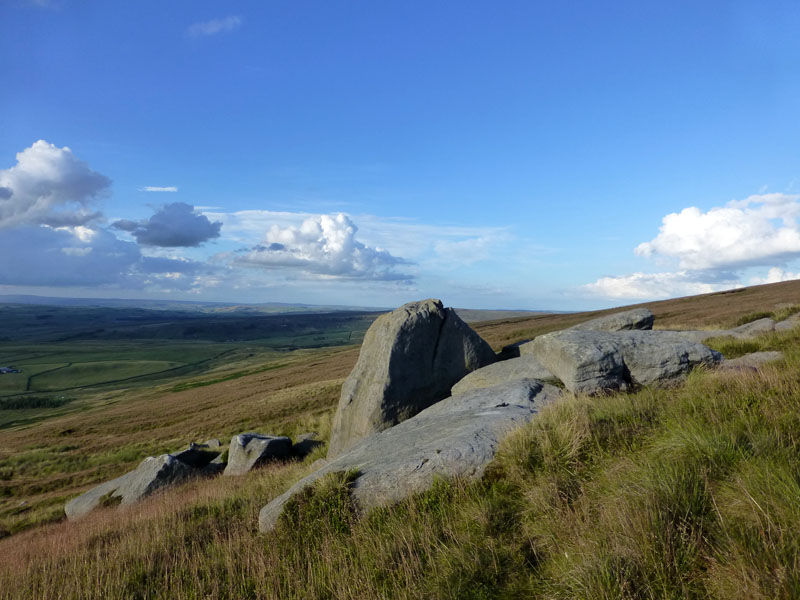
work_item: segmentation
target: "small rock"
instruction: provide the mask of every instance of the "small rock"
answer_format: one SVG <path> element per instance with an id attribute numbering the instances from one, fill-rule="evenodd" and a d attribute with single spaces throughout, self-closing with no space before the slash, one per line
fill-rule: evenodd
<path id="1" fill-rule="evenodd" d="M 223 474 L 229 476 L 245 474 L 252 469 L 272 459 L 288 457 L 291 451 L 291 438 L 280 436 L 272 436 L 255 433 L 244 433 L 233 437 L 231 441 L 228 456 L 228 462 Z"/>
<path id="2" fill-rule="evenodd" d="M 80 517 L 100 506 L 117 504 L 130 505 L 162 488 L 177 484 L 199 473 L 199 471 L 169 454 L 165 454 L 157 457 L 149 457 L 143 460 L 135 470 L 95 487 L 67 503 L 65 513 L 70 520 Z"/>

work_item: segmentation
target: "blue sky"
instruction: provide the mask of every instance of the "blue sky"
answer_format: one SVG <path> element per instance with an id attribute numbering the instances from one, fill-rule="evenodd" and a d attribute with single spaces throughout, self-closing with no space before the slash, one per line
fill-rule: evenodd
<path id="1" fill-rule="evenodd" d="M 338 2 L 208 1 L 122 2 L 2 0 L 0 9 L 0 252 L 14 261 L 0 272 L 0 293 L 263 302 L 274 301 L 389 306 L 431 295 L 455 306 L 570 310 L 602 307 L 800 277 L 800 35 L 800 9 L 796 2 Z"/>

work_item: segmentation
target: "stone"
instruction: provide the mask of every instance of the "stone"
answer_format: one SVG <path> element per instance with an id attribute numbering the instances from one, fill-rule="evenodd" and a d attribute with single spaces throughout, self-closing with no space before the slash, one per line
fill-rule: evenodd
<path id="1" fill-rule="evenodd" d="M 324 442 L 318 440 L 318 434 L 314 432 L 298 435 L 293 442 L 292 449 L 292 454 L 298 457 L 304 457 L 310 454 L 318 447 L 324 445 Z"/>
<path id="2" fill-rule="evenodd" d="M 775 328 L 776 331 L 785 331 L 792 330 L 800 324 L 800 313 L 796 313 L 791 315 L 784 320 L 776 323 Z"/>
<path id="3" fill-rule="evenodd" d="M 770 318 L 762 318 L 729 330 L 729 334 L 739 339 L 751 339 L 765 333 L 771 332 L 775 330 L 775 321 Z"/>
<path id="4" fill-rule="evenodd" d="M 628 331 L 617 334 L 622 338 L 621 350 L 626 368 L 630 375 L 631 382 L 636 385 L 664 387 L 680 383 L 696 367 L 701 366 L 711 368 L 719 364 L 723 359 L 721 354 L 700 343 L 688 341 L 664 331 Z"/>
<path id="5" fill-rule="evenodd" d="M 453 396 L 477 389 L 487 388 L 502 383 L 522 379 L 534 379 L 556 383 L 561 383 L 551 372 L 544 368 L 534 356 L 527 355 L 495 363 L 473 371 L 453 386 L 451 392 Z"/>
<path id="6" fill-rule="evenodd" d="M 182 482 L 198 473 L 198 470 L 168 454 L 155 457 L 149 457 L 143 460 L 135 470 L 95 487 L 67 503 L 65 510 L 68 519 L 74 520 L 101 506 L 128 505 L 135 503 L 161 489 Z"/>
<path id="7" fill-rule="evenodd" d="M 194 468 L 203 468 L 221 455 L 221 450 L 218 439 L 214 441 L 218 442 L 216 446 L 208 443 L 201 444 L 191 443 L 189 448 L 173 454 L 176 459 Z"/>
<path id="8" fill-rule="evenodd" d="M 379 317 L 367 331 L 356 365 L 343 384 L 339 404 L 333 421 L 329 450 L 329 458 L 341 454 L 363 438 L 398 424 L 448 396 L 451 387 L 471 371 L 495 362 L 495 354 L 489 345 L 449 308 L 445 309 L 439 300 L 430 299 L 410 303 Z"/>
<path id="9" fill-rule="evenodd" d="M 608 331 L 612 332 L 630 330 L 652 330 L 654 322 L 654 315 L 648 308 L 639 308 L 600 317 L 578 324 L 569 328 L 570 330 L 593 331 Z"/>
<path id="10" fill-rule="evenodd" d="M 701 344 L 664 331 L 633 331 L 611 332 L 572 330 L 564 330 L 537 337 L 533 342 L 532 351 L 541 364 L 562 381 L 567 389 L 576 393 L 595 394 L 614 391 L 624 391 L 640 385 L 668 386 L 680 382 L 696 365 L 714 366 L 722 359 L 721 355 Z"/>
<path id="11" fill-rule="evenodd" d="M 627 377 L 618 339 L 612 333 L 572 330 L 564 330 L 539 336 L 530 343 L 530 352 L 545 368 L 561 380 L 569 391 L 589 394 L 627 389 Z"/>
<path id="12" fill-rule="evenodd" d="M 776 323 L 770 318 L 763 318 L 731 329 L 674 331 L 670 332 L 685 339 L 701 343 L 710 338 L 723 337 L 733 337 L 740 340 L 747 340 L 752 339 L 762 334 L 777 330 L 791 329 L 794 325 L 789 326 Z"/>
<path id="13" fill-rule="evenodd" d="M 273 436 L 254 433 L 244 433 L 233 437 L 230 443 L 227 465 L 223 475 L 232 476 L 242 475 L 255 468 L 273 459 L 287 458 L 290 454 L 292 445 L 290 438 L 282 436 Z"/>
<path id="14" fill-rule="evenodd" d="M 725 359 L 718 367 L 723 370 L 751 370 L 756 371 L 765 364 L 783 359 L 784 355 L 781 351 L 764 351 L 752 353 L 733 359 Z"/>
<path id="15" fill-rule="evenodd" d="M 472 391 L 445 399 L 391 428 L 365 438 L 346 452 L 329 461 L 260 510 L 259 523 L 260 531 L 268 531 L 274 527 L 286 502 L 296 493 L 328 473 L 357 469 L 359 474 L 351 490 L 356 505 L 362 510 L 392 503 L 429 488 L 437 476 L 477 478 L 482 475 L 486 466 L 494 457 L 501 439 L 512 429 L 530 421 L 541 408 L 557 399 L 561 390 L 534 380 L 526 379 Z"/>

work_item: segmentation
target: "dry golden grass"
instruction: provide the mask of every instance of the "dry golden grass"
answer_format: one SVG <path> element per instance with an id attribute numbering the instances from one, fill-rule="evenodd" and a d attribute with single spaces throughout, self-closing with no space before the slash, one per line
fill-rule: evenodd
<path id="1" fill-rule="evenodd" d="M 734 326 L 740 318 L 751 313 L 775 310 L 800 303 L 800 280 L 779 283 L 743 288 L 736 290 L 633 305 L 598 311 L 552 315 L 548 314 L 527 318 L 521 318 L 490 322 L 476 325 L 475 329 L 497 350 L 510 343 L 567 327 L 595 317 L 638 307 L 648 307 L 656 317 L 656 328 L 667 329 L 709 329 Z"/>

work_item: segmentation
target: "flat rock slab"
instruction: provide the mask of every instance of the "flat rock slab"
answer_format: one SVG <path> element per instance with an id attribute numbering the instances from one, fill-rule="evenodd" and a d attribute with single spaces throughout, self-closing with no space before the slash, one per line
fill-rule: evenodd
<path id="1" fill-rule="evenodd" d="M 223 474 L 229 476 L 242 475 L 255 468 L 271 460 L 289 457 L 293 445 L 289 437 L 281 436 L 274 436 L 255 433 L 244 433 L 235 436 L 231 439 L 228 457 L 228 462 Z"/>
<path id="2" fill-rule="evenodd" d="M 542 365 L 559 378 L 568 390 L 577 393 L 593 394 L 626 390 L 638 385 L 652 385 L 661 386 L 672 385 L 682 380 L 697 365 L 714 366 L 722 359 L 720 354 L 697 342 L 693 342 L 671 332 L 657 331 L 632 331 L 610 332 L 574 330 L 564 330 L 537 337 L 532 343 L 532 352 Z"/>
<path id="3" fill-rule="evenodd" d="M 796 313 L 791 315 L 784 320 L 776 323 L 775 326 L 775 331 L 787 331 L 793 329 L 800 324 L 800 313 Z"/>
<path id="4" fill-rule="evenodd" d="M 260 531 L 268 531 L 273 528 L 285 504 L 293 495 L 328 473 L 356 469 L 360 472 L 352 488 L 353 499 L 362 510 L 395 502 L 429 488 L 437 476 L 479 477 L 494 456 L 501 438 L 514 428 L 530 421 L 540 408 L 556 399 L 561 392 L 557 388 L 534 380 L 521 380 L 447 398 L 392 428 L 366 438 L 345 453 L 323 464 L 320 469 L 301 480 L 262 509 L 259 518 Z"/>
<path id="5" fill-rule="evenodd" d="M 72 520 L 82 516 L 98 507 L 106 505 L 129 505 L 137 502 L 162 488 L 179 483 L 199 473 L 197 469 L 179 460 L 173 455 L 165 454 L 157 457 L 149 457 L 143 460 L 136 469 L 120 477 L 97 486 L 67 503 L 65 510 L 68 519 Z"/>
<path id="6" fill-rule="evenodd" d="M 752 353 L 733 359 L 723 361 L 718 367 L 725 370 L 757 370 L 765 364 L 783 359 L 784 355 L 781 351 L 765 351 Z"/>
<path id="7" fill-rule="evenodd" d="M 752 339 L 760 335 L 777 330 L 791 329 L 799 322 L 797 321 L 790 325 L 784 325 L 788 320 L 777 323 L 770 318 L 764 318 L 730 329 L 708 330 L 697 330 L 675 331 L 670 332 L 685 339 L 701 343 L 711 338 L 722 337 L 733 337 L 740 340 L 747 340 Z"/>
<path id="8" fill-rule="evenodd" d="M 495 354 L 487 343 L 449 308 L 445 309 L 439 300 L 430 299 L 410 303 L 379 317 L 368 329 L 355 366 L 343 384 L 340 399 L 332 425 L 329 452 L 331 458 L 344 452 L 365 437 L 394 426 L 449 395 L 451 387 L 471 371 L 495 362 Z"/>
<path id="9" fill-rule="evenodd" d="M 549 371 L 542 366 L 534 356 L 527 355 L 520 357 L 498 362 L 476 370 L 470 373 L 456 384 L 451 391 L 451 395 L 455 396 L 472 390 L 488 388 L 503 383 L 523 379 L 535 379 L 548 382 L 559 383 L 558 379 Z"/>

